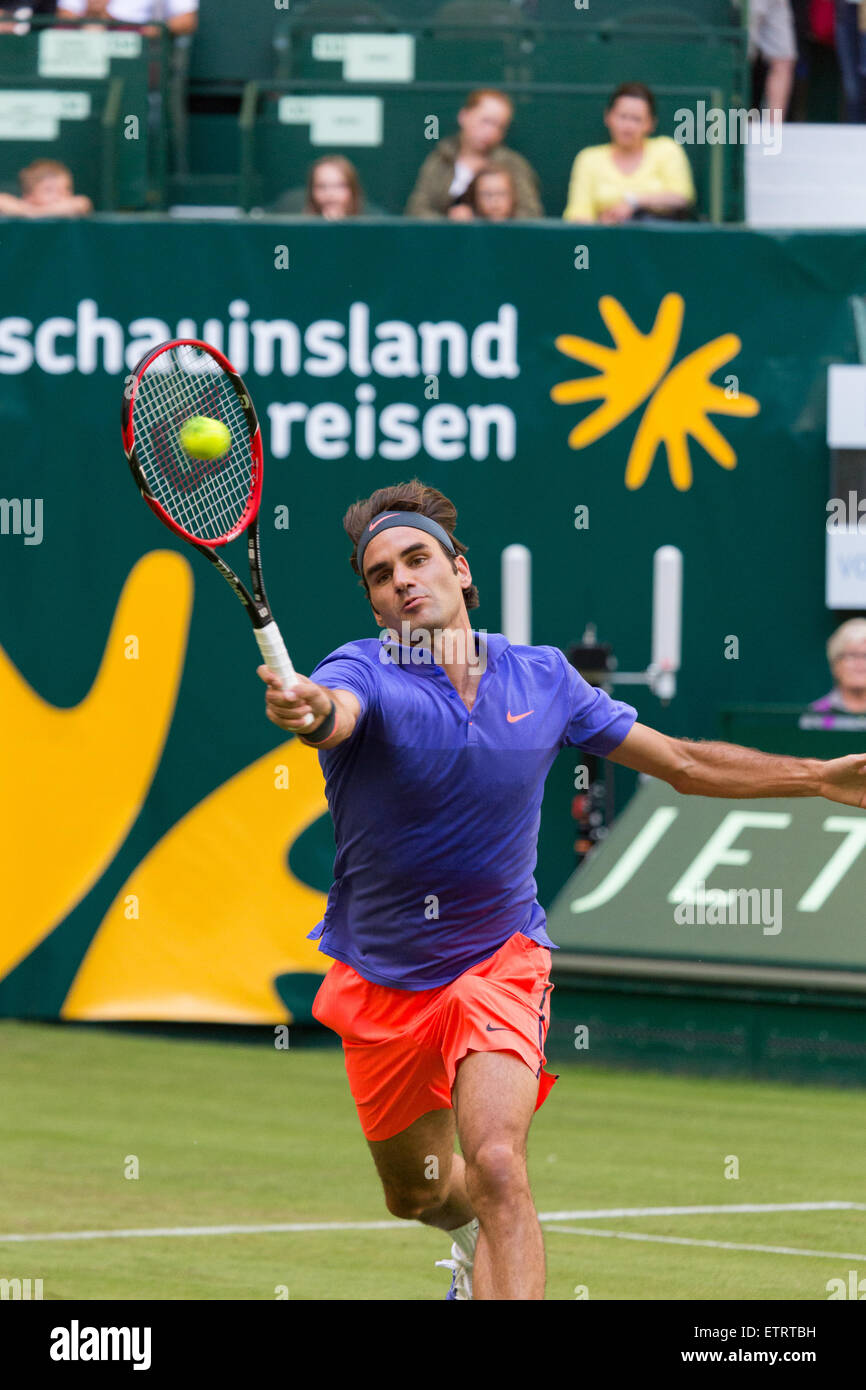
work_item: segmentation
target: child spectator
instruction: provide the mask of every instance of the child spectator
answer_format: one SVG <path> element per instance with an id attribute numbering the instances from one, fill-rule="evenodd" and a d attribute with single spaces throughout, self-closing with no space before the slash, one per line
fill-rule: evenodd
<path id="1" fill-rule="evenodd" d="M 338 154 L 323 155 L 309 167 L 305 188 L 288 189 L 269 209 L 271 213 L 290 215 L 304 215 L 323 218 L 327 220 L 338 220 L 358 216 L 384 216 L 382 209 L 367 203 L 356 168 L 347 158 Z"/>
<path id="2" fill-rule="evenodd" d="M 667 218 L 678 216 L 695 202 L 695 193 L 689 162 L 682 147 L 668 136 L 650 137 L 656 125 L 655 101 L 651 92 L 643 83 L 623 83 L 609 98 L 604 120 L 611 136 L 610 143 L 586 148 L 578 154 L 572 167 L 564 219 L 568 221 L 616 224 L 634 219 Z"/>
<path id="3" fill-rule="evenodd" d="M 354 165 L 345 157 L 338 155 L 321 157 L 313 163 L 308 173 L 304 211 L 307 215 L 320 216 L 328 220 L 340 220 L 344 218 L 360 215 L 363 209 L 364 199 L 359 177 Z"/>
<path id="4" fill-rule="evenodd" d="M 528 161 L 502 143 L 513 117 L 513 105 L 507 94 L 491 89 L 479 89 L 470 93 L 458 114 L 459 134 L 445 137 L 427 157 L 422 165 L 406 209 L 407 216 L 423 218 L 447 217 L 453 220 L 471 220 L 475 213 L 463 198 L 472 180 L 483 167 L 490 163 L 511 173 L 515 194 L 514 216 L 518 218 L 538 218 L 544 215 L 539 198 L 537 176 Z"/>
<path id="5" fill-rule="evenodd" d="M 93 211 L 93 204 L 88 197 L 74 194 L 72 173 L 64 164 L 52 159 L 39 159 L 20 171 L 18 176 L 21 188 L 21 198 L 0 192 L 0 214 L 7 216 L 36 218 L 51 217 L 75 217 L 87 215 Z"/>
<path id="6" fill-rule="evenodd" d="M 499 221 L 514 219 L 517 195 L 513 177 L 509 169 L 488 164 L 477 173 L 468 188 L 464 197 L 475 218 L 490 221 Z"/>

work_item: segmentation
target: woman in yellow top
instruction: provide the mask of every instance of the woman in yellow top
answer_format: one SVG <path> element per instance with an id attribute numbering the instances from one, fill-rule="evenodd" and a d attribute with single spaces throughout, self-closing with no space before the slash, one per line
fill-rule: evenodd
<path id="1" fill-rule="evenodd" d="M 564 220 L 579 222 L 621 223 L 636 216 L 669 217 L 676 215 L 695 201 L 695 192 L 689 163 L 682 146 L 667 136 L 650 137 L 657 120 L 652 92 L 643 83 L 624 83 L 614 92 L 608 103 L 604 118 L 611 137 L 610 143 L 586 148 L 577 155 L 572 168 Z"/>

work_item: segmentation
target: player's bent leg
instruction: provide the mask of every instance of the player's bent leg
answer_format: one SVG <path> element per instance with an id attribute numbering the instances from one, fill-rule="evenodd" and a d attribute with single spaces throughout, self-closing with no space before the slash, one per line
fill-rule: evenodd
<path id="1" fill-rule="evenodd" d="M 472 1221 L 475 1215 L 467 1196 L 463 1158 L 454 1151 L 455 1127 L 454 1111 L 442 1108 L 424 1115 L 394 1137 L 386 1140 L 368 1142 L 384 1191 L 387 1208 L 395 1216 L 450 1231 Z"/>
<path id="2" fill-rule="evenodd" d="M 453 1095 L 459 1138 L 464 1157 L 467 1195 L 479 1218 L 480 1228 L 474 1264 L 473 1299 L 543 1299 L 545 1268 L 542 1235 L 528 1180 L 526 1161 L 526 1141 L 538 1094 L 538 1079 L 527 1064 L 513 1052 L 468 1052 L 457 1068 Z"/>

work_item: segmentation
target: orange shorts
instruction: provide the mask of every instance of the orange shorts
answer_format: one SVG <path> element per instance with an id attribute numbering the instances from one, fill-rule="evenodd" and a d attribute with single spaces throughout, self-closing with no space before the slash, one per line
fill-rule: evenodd
<path id="1" fill-rule="evenodd" d="M 418 992 L 370 983 L 344 962 L 335 961 L 325 977 L 312 1006 L 313 1017 L 342 1037 L 348 1079 L 365 1137 L 373 1142 L 392 1138 L 429 1111 L 453 1107 L 451 1095 L 458 1065 L 469 1051 L 508 1051 L 520 1057 L 540 1080 L 536 1109 L 543 1103 L 558 1076 L 544 1072 L 544 1045 L 549 1025 L 551 951 L 517 932 L 495 953 L 444 986 Z"/>

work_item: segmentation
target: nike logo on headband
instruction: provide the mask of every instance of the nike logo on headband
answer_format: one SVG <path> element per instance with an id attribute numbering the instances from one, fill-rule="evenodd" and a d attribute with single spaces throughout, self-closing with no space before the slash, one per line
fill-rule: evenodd
<path id="1" fill-rule="evenodd" d="M 392 517 L 400 515 L 397 513 L 393 513 L 391 514 L 385 514 L 369 524 L 368 531 L 370 532 L 383 521 Z"/>

